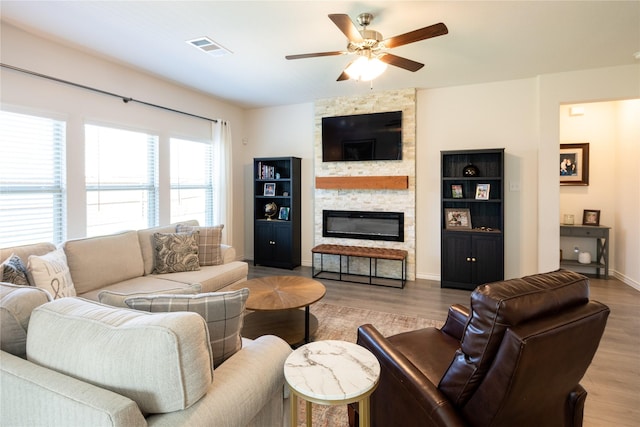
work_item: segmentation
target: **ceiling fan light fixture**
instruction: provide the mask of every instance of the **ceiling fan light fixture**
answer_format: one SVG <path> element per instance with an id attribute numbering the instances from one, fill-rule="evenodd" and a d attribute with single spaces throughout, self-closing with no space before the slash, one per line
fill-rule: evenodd
<path id="1" fill-rule="evenodd" d="M 370 58 L 363 56 L 351 63 L 345 70 L 345 72 L 349 77 L 350 79 L 362 81 L 370 81 L 380 76 L 387 68 L 387 64 L 381 61 L 377 58 Z"/>

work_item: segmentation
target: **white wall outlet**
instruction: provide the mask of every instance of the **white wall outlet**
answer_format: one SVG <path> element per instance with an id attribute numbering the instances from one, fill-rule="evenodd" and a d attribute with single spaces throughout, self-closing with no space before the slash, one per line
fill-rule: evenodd
<path id="1" fill-rule="evenodd" d="M 518 182 L 510 182 L 509 185 L 509 190 L 513 192 L 519 192 L 520 190 L 520 183 Z"/>

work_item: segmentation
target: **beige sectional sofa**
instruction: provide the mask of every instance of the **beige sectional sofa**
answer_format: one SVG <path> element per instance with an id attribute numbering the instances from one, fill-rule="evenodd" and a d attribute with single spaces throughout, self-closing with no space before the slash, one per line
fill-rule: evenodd
<path id="1" fill-rule="evenodd" d="M 106 291 L 124 295 L 136 293 L 156 292 L 169 290 L 193 288 L 192 284 L 200 284 L 200 292 L 213 292 L 246 280 L 248 271 L 247 263 L 235 260 L 236 254 L 234 247 L 221 245 L 223 263 L 219 265 L 203 266 L 198 270 L 163 274 L 154 274 L 155 254 L 153 243 L 153 233 L 176 233 L 176 224 L 135 231 L 126 231 L 110 235 L 69 240 L 62 244 L 76 295 L 99 302 L 101 292 Z M 26 265 L 30 255 L 43 255 L 56 249 L 52 243 L 35 244 L 0 249 L 0 263 L 13 254 L 20 257 Z M 197 225 L 197 221 L 189 221 L 183 224 Z"/>
<path id="2" fill-rule="evenodd" d="M 233 247 L 223 247 L 223 263 L 186 272 L 154 274 L 153 232 L 176 232 L 174 225 L 84 239 L 69 240 L 62 245 L 77 297 L 65 297 L 53 300 L 50 294 L 32 286 L 0 285 L 1 315 L 3 338 L 0 356 L 0 425 L 182 426 L 206 425 L 225 426 L 269 426 L 288 425 L 288 394 L 284 384 L 283 365 L 291 350 L 287 343 L 275 336 L 265 336 L 252 340 L 242 339 L 242 348 L 215 368 L 205 318 L 193 312 L 150 313 L 124 308 L 123 300 L 132 295 L 183 293 L 191 294 L 224 291 L 229 286 L 246 280 L 248 268 L 246 263 L 235 260 Z M 27 263 L 29 255 L 43 255 L 57 249 L 52 243 L 0 249 L 0 263 L 14 253 Z M 5 327 L 17 337 L 14 343 L 5 341 Z"/>

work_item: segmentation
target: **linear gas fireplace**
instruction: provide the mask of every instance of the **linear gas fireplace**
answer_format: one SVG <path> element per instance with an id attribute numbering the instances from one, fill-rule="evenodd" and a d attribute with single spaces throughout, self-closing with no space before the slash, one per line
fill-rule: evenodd
<path id="1" fill-rule="evenodd" d="M 323 237 L 329 237 L 359 239 L 394 241 L 404 241 L 404 213 L 400 212 L 356 211 L 323 210 Z"/>

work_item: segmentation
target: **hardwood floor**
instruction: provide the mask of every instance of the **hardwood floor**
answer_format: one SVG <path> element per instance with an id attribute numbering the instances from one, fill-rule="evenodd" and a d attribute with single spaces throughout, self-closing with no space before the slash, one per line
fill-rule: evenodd
<path id="1" fill-rule="evenodd" d="M 581 383 L 588 392 L 585 408 L 584 427 L 635 427 L 640 425 L 640 292 L 613 278 L 608 280 L 591 278 L 591 298 L 607 305 L 611 310 L 606 329 L 595 357 Z M 455 303 L 468 305 L 470 292 L 450 289 L 441 289 L 439 282 L 419 279 L 407 283 L 404 289 L 373 286 L 327 280 L 321 280 L 327 289 L 323 302 L 417 316 L 437 320 L 444 320 L 449 306 Z M 249 279 L 266 275 L 296 275 L 311 276 L 311 267 L 299 267 L 293 270 L 286 270 L 259 266 L 255 267 L 249 262 Z"/>

